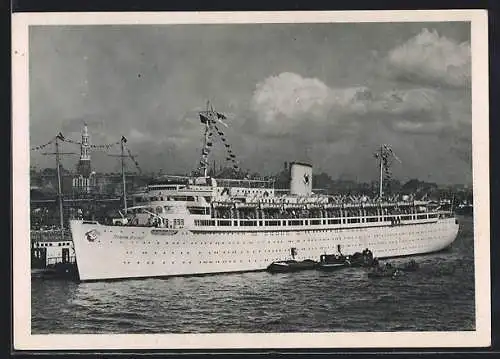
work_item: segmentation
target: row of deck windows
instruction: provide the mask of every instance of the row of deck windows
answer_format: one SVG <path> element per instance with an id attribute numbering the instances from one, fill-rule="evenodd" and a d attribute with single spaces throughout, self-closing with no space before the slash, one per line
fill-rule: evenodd
<path id="1" fill-rule="evenodd" d="M 412 220 L 412 215 L 404 215 L 402 216 L 378 217 L 365 217 L 326 219 L 314 219 L 306 220 L 299 219 L 285 220 L 216 220 L 202 220 L 196 219 L 194 222 L 195 226 L 241 226 L 247 227 L 258 226 L 293 226 L 316 225 L 334 224 L 349 223 L 347 224 L 382 222 L 388 221 L 405 220 Z M 424 219 L 433 219 L 438 218 L 438 214 L 422 214 L 418 215 L 413 218 L 419 220 Z"/>
<path id="2" fill-rule="evenodd" d="M 51 242 L 41 242 L 37 244 L 39 245 L 38 246 L 42 247 L 55 246 L 55 244 Z M 71 242 L 59 242 L 58 241 L 57 246 L 66 246 L 64 245 L 70 246 L 71 244 Z"/>
<path id="3" fill-rule="evenodd" d="M 159 244 L 170 245 L 181 245 L 180 241 L 165 242 L 155 241 L 136 241 L 120 241 L 120 243 L 152 244 L 161 245 Z M 188 243 L 191 245 L 197 244 L 202 245 L 222 245 L 240 244 L 240 241 L 229 241 L 225 242 L 223 241 L 205 242 L 205 241 L 197 243 L 192 241 Z M 383 233 L 378 233 L 368 234 L 366 238 L 374 238 L 385 237 L 400 236 L 400 233 L 396 232 L 385 232 Z M 337 237 L 338 238 L 312 238 L 300 240 L 295 240 L 296 243 L 305 242 L 340 240 L 341 238 Z M 256 245 L 261 242 L 264 244 L 271 243 L 277 244 L 283 243 L 283 240 L 272 240 L 267 239 L 262 241 L 255 240 Z M 277 236 L 289 235 L 289 232 L 283 231 L 269 232 L 270 235 Z M 423 230 L 419 230 L 417 231 L 412 231 L 413 234 L 419 234 L 423 235 L 435 231 Z M 236 233 L 241 234 L 237 232 L 217 232 L 217 236 L 227 235 L 230 236 Z M 337 232 L 329 230 L 319 230 L 317 231 L 309 231 L 314 233 L 327 232 L 334 234 Z M 354 236 L 347 236 L 342 239 L 348 240 L 354 239 Z M 253 244 L 254 241 L 243 242 L 242 240 L 241 244 Z M 251 232 L 250 234 L 255 234 L 255 232 Z M 301 232 L 296 232 L 297 234 L 301 234 Z M 293 241 L 289 240 L 287 241 L 290 243 Z M 189 242 L 181 242 L 183 244 Z"/>
<path id="4" fill-rule="evenodd" d="M 205 252 L 199 251 L 197 255 L 211 255 L 234 254 L 249 254 L 272 253 L 288 253 L 289 248 L 280 248 L 278 249 L 247 250 L 217 251 L 209 251 Z M 365 245 L 371 246 L 400 244 L 406 242 L 405 240 L 387 240 L 382 242 L 378 241 L 374 242 L 368 241 Z M 335 248 L 335 246 L 322 246 L 318 247 L 298 247 L 297 249 L 300 251 L 321 250 L 325 250 Z M 187 252 L 182 252 L 178 253 L 174 252 L 169 252 L 168 255 L 178 255 L 176 254 L 184 255 L 182 254 L 188 255 L 191 253 Z M 156 255 L 167 255 L 167 251 L 159 252 L 155 251 L 154 254 Z M 349 243 L 344 246 L 350 248 L 355 245 Z M 427 238 L 419 238 L 418 241 L 427 241 Z M 126 251 L 126 254 L 134 254 L 133 251 Z M 142 251 L 141 254 L 146 255 L 149 253 L 146 251 Z M 425 244 L 416 244 L 417 247 L 423 246 Z M 152 252 L 148 254 L 153 254 Z"/>
<path id="5" fill-rule="evenodd" d="M 423 244 L 413 245 L 413 246 L 397 248 L 386 248 L 378 249 L 379 254 L 381 252 L 385 253 L 389 252 L 393 252 L 396 250 L 412 250 L 416 248 L 422 248 L 426 245 Z M 234 263 L 238 262 L 235 260 L 224 260 L 218 261 L 206 260 L 204 261 L 199 261 L 199 264 L 217 264 Z M 262 262 L 266 262 L 280 260 L 280 258 L 263 258 L 259 260 L 255 259 L 254 258 L 253 262 L 257 263 L 258 261 Z M 162 261 L 161 264 L 176 264 L 176 261 Z M 187 264 L 192 264 L 192 261 L 183 261 L 178 263 Z M 150 264 L 152 265 L 156 263 L 153 261 L 146 261 L 145 264 Z M 123 261 L 123 264 L 131 264 L 131 261 Z M 248 263 L 250 263 L 253 261 L 251 259 L 248 259 Z M 137 260 L 136 264 L 141 264 L 141 262 Z M 238 261 L 241 263 L 244 261 L 240 260 Z"/>

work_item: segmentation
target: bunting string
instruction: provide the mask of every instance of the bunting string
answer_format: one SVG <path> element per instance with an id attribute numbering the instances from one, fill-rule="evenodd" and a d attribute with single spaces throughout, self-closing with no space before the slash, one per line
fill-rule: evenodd
<path id="1" fill-rule="evenodd" d="M 236 161 L 236 157 L 232 150 L 231 145 L 227 141 L 224 132 L 217 127 L 216 122 L 226 119 L 225 115 L 219 112 L 213 110 L 209 110 L 209 104 L 207 104 L 207 111 L 199 112 L 200 122 L 205 125 L 206 131 L 209 131 L 206 141 L 203 148 L 198 169 L 199 173 L 208 166 L 208 157 L 213 146 L 213 141 L 214 133 L 222 142 L 227 152 L 226 159 L 228 161 L 232 164 L 232 168 L 237 171 L 240 169 Z"/>
<path id="2" fill-rule="evenodd" d="M 106 144 L 96 145 L 90 145 L 90 148 L 93 150 L 105 150 L 105 151 L 110 149 L 120 144 L 120 141 L 118 141 L 118 142 Z"/>
<path id="3" fill-rule="evenodd" d="M 118 142 L 103 144 L 90 144 L 89 147 L 90 148 L 94 150 L 108 150 L 112 148 L 112 147 L 120 144 L 122 142 L 120 141 L 116 141 Z M 65 142 L 77 145 L 82 145 L 82 143 L 78 141 L 75 141 L 64 137 L 60 139 Z"/>
<path id="4" fill-rule="evenodd" d="M 129 156 L 131 160 L 132 160 L 139 172 L 140 173 L 142 173 L 142 171 L 139 165 L 139 164 L 136 159 L 135 156 L 133 156 L 129 148 L 127 147 L 126 149 Z"/>
<path id="5" fill-rule="evenodd" d="M 388 180 L 392 179 L 392 174 L 391 169 L 392 161 L 395 157 L 397 159 L 392 149 L 389 145 L 383 145 L 380 151 L 375 153 L 374 152 L 374 157 L 382 161 L 382 168 L 383 172 L 382 174 L 385 181 L 386 179 L 385 185 L 387 188 L 388 184 Z"/>
<path id="6" fill-rule="evenodd" d="M 81 145 L 83 143 L 76 141 L 63 137 L 60 139 L 65 142 L 77 145 Z"/>
<path id="7" fill-rule="evenodd" d="M 48 146 L 54 143 L 57 137 L 55 137 L 48 142 L 44 144 L 36 146 L 31 148 L 32 151 L 36 151 L 44 149 Z"/>
<path id="8" fill-rule="evenodd" d="M 198 171 L 200 171 L 208 166 L 208 156 L 209 156 L 214 144 L 214 134 L 216 133 L 218 138 L 222 141 L 227 152 L 226 159 L 228 161 L 232 164 L 232 168 L 237 171 L 239 167 L 236 161 L 236 157 L 232 150 L 231 145 L 227 143 L 227 140 L 223 131 L 221 131 L 215 124 L 211 123 L 209 125 L 209 132 L 207 136 L 207 142 L 202 150 L 202 154 L 200 160 Z"/>
<path id="9" fill-rule="evenodd" d="M 81 146 L 82 142 L 77 141 L 67 138 L 60 132 L 59 134 L 46 143 L 44 144 L 31 147 L 31 151 L 38 151 L 44 149 L 48 146 L 52 144 L 57 140 L 76 145 Z M 122 140 L 115 142 L 111 143 L 99 144 L 89 144 L 89 148 L 93 151 L 107 151 L 116 146 L 121 144 Z M 140 173 L 142 173 L 142 171 L 137 160 L 132 154 L 129 148 L 126 148 L 128 155 Z"/>
<path id="10" fill-rule="evenodd" d="M 237 163 L 235 154 L 233 152 L 230 144 L 226 143 L 226 141 L 225 134 L 216 126 L 218 125 L 214 125 L 214 127 L 225 146 L 227 154 L 226 160 L 230 162 L 231 162 L 232 165 L 234 170 L 239 170 L 239 167 Z"/>

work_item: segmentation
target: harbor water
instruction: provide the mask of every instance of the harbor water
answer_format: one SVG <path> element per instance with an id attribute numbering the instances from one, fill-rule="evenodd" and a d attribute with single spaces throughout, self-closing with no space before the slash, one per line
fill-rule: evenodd
<path id="1" fill-rule="evenodd" d="M 310 332 L 409 331 L 450 331 L 475 329 L 474 249 L 472 216 L 459 217 L 460 227 L 458 237 L 451 247 L 443 252 L 413 257 L 420 266 L 419 270 L 394 278 L 369 278 L 365 268 L 348 268 L 333 272 L 310 271 L 276 274 L 264 272 L 156 279 L 128 280 L 109 282 L 78 283 L 64 280 L 49 280 L 31 279 L 32 334 L 107 333 L 141 333 Z M 408 258 L 389 260 L 395 264 L 407 262 Z"/>

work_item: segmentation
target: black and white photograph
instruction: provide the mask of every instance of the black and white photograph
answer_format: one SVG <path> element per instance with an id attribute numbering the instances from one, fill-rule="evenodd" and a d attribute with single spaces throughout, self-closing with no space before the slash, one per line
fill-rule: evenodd
<path id="1" fill-rule="evenodd" d="M 14 346 L 19 349 L 395 347 L 478 347 L 490 345 L 488 98 L 487 20 L 484 11 L 358 12 L 28 14 L 13 15 L 13 34 Z"/>

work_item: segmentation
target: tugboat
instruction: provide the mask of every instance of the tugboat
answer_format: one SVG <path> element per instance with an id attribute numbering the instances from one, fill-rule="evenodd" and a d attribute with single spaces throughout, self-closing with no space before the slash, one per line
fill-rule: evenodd
<path id="1" fill-rule="evenodd" d="M 331 270 L 338 269 L 344 267 L 371 267 L 378 264 L 378 260 L 373 257 L 373 253 L 367 248 L 360 252 L 356 252 L 352 255 L 343 255 L 340 249 L 340 246 L 338 246 L 338 254 L 331 254 L 333 255 L 324 254 L 320 256 L 320 260 L 318 264 L 318 269 L 323 270 Z"/>
<path id="2" fill-rule="evenodd" d="M 301 261 L 297 261 L 292 259 L 292 260 L 277 261 L 272 263 L 267 267 L 266 271 L 273 273 L 277 273 L 294 272 L 304 270 L 310 270 L 315 269 L 318 263 L 315 261 L 308 259 Z"/>
<path id="3" fill-rule="evenodd" d="M 326 271 L 339 269 L 345 267 L 350 266 L 350 263 L 347 257 L 341 254 L 336 254 L 330 255 L 324 254 L 320 256 L 320 260 L 317 266 L 317 269 Z"/>
<path id="4" fill-rule="evenodd" d="M 271 263 L 265 270 L 272 273 L 278 273 L 293 272 L 305 270 L 310 270 L 315 269 L 318 263 L 315 261 L 310 259 L 306 259 L 302 261 L 296 261 L 295 257 L 297 254 L 297 248 L 291 248 L 291 255 L 292 259 L 290 260 L 276 261 Z"/>
<path id="5" fill-rule="evenodd" d="M 348 263 L 349 266 L 354 267 L 371 267 L 377 264 L 378 264 L 378 260 L 374 257 L 372 252 L 367 248 L 361 252 L 357 252 L 355 253 L 351 256 L 347 256 L 346 259 Z"/>

